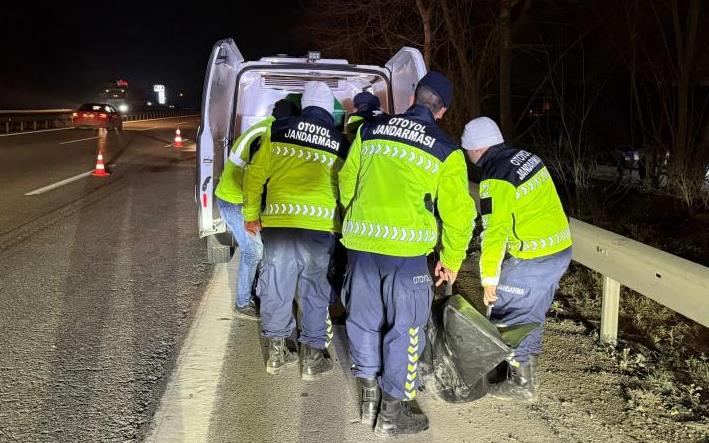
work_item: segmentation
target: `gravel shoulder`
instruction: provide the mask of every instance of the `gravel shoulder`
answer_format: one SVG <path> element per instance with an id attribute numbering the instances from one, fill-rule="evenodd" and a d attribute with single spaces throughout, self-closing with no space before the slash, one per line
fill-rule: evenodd
<path id="1" fill-rule="evenodd" d="M 541 420 L 558 441 L 593 442 L 650 442 L 709 442 L 709 421 L 705 419 L 700 422 L 680 422 L 666 416 L 663 410 L 639 410 L 630 403 L 624 387 L 632 384 L 632 374 L 620 370 L 618 362 L 609 348 L 599 344 L 597 335 L 587 323 L 565 319 L 556 319 L 552 314 L 547 322 L 542 354 L 539 363 L 540 396 L 536 403 L 528 405 L 519 405 L 527 410 L 529 420 L 535 422 Z M 482 295 L 478 283 L 477 255 L 473 254 L 465 262 L 456 285 L 457 289 L 479 307 Z M 519 441 L 544 441 L 530 435 L 521 437 Z"/>

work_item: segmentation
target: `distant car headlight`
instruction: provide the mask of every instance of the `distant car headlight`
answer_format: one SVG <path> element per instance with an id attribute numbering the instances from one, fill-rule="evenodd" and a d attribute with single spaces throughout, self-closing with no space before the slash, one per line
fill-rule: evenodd
<path id="1" fill-rule="evenodd" d="M 129 108 L 126 104 L 122 104 L 118 106 L 119 111 L 123 113 L 127 112 L 129 109 Z"/>

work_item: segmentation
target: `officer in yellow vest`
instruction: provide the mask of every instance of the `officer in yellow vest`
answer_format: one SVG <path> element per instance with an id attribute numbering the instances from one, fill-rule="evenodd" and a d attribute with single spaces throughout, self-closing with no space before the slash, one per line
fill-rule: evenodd
<path id="1" fill-rule="evenodd" d="M 262 333 L 271 342 L 267 370 L 268 374 L 278 374 L 283 366 L 295 365 L 299 358 L 286 347 L 285 339 L 291 335 L 296 325 L 292 312 L 292 304 L 297 291 L 302 318 L 300 337 L 303 379 L 310 380 L 331 369 L 332 363 L 324 353 L 332 338 L 332 327 L 328 312 L 331 290 L 327 275 L 336 233 L 340 231 L 341 222 L 338 203 L 337 174 L 345 158 L 345 148 L 341 132 L 335 128 L 333 116 L 335 98 L 329 87 L 324 82 L 307 82 L 301 100 L 302 111 L 300 116 L 273 121 L 263 136 L 261 146 L 247 169 L 244 184 L 245 201 L 244 212 L 246 230 L 254 234 L 261 231 L 264 247 L 263 271 L 259 279 L 259 295 L 261 302 Z M 262 197 L 265 188 L 266 196 L 265 206 L 262 211 Z"/>
<path id="2" fill-rule="evenodd" d="M 482 169 L 482 180 L 480 184 L 480 206 L 484 230 L 482 234 L 480 268 L 485 304 L 494 304 L 491 319 L 494 323 L 508 325 L 537 323 L 541 325 L 523 340 L 508 360 L 509 371 L 507 380 L 490 388 L 488 393 L 496 398 L 530 401 L 536 399 L 536 357 L 541 351 L 543 324 L 559 281 L 570 263 L 572 242 L 567 219 L 549 172 L 539 157 L 525 150 L 507 147 L 496 123 L 487 117 L 479 117 L 466 124 L 462 139 L 462 145 L 471 161 Z"/>

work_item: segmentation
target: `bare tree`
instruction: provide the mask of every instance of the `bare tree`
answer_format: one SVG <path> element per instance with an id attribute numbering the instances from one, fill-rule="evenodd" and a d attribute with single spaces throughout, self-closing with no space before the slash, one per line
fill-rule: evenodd
<path id="1" fill-rule="evenodd" d="M 423 48 L 424 61 L 427 67 L 431 67 L 432 47 L 432 37 L 433 39 L 431 23 L 431 7 L 425 5 L 425 0 L 416 0 L 417 9 L 422 23 L 424 39 Z"/>
<path id="2" fill-rule="evenodd" d="M 511 16 L 512 8 L 515 2 L 514 0 L 500 0 L 499 26 L 500 30 L 500 38 L 499 61 L 500 117 L 501 129 L 504 134 L 508 139 L 512 131 L 511 102 L 511 63 L 512 41 L 512 33 Z"/>
<path id="3" fill-rule="evenodd" d="M 677 0 L 671 0 L 671 7 L 676 61 L 673 71 L 676 78 L 676 98 L 677 102 L 671 157 L 668 174 L 671 187 L 675 189 L 682 198 L 691 216 L 693 212 L 693 202 L 702 191 L 704 164 L 699 162 L 701 128 L 693 124 L 697 120 L 692 118 L 690 106 L 692 98 L 691 91 L 691 86 L 699 15 L 701 6 L 701 0 L 689 0 L 685 17 L 680 17 L 680 9 Z M 702 118 L 699 123 L 707 124 Z"/>
<path id="4" fill-rule="evenodd" d="M 481 114 L 482 104 L 487 96 L 485 92 L 493 84 L 499 56 L 496 49 L 499 42 L 497 30 L 497 7 L 499 0 L 416 0 L 414 9 L 410 0 L 344 0 L 338 1 L 323 0 L 314 2 L 305 21 L 304 30 L 323 51 L 345 57 L 355 62 L 374 63 L 383 63 L 404 44 L 422 49 L 427 68 L 438 70 L 447 75 L 455 85 L 454 104 L 443 124 L 453 132 L 458 132 L 467 120 Z M 321 26 L 324 21 L 329 26 Z"/>
<path id="5" fill-rule="evenodd" d="M 597 108 L 598 100 L 604 90 L 610 76 L 609 72 L 591 79 L 586 64 L 586 51 L 582 36 L 587 35 L 578 30 L 579 38 L 573 40 L 573 63 L 569 58 L 570 47 L 559 44 L 555 47 L 549 45 L 544 47 L 547 73 L 543 80 L 548 97 L 553 101 L 555 111 L 553 117 L 540 119 L 538 124 L 530 131 L 535 147 L 544 157 L 547 164 L 559 181 L 571 207 L 571 212 L 577 216 L 585 216 L 594 206 L 594 190 L 597 185 L 599 170 L 597 159 L 597 147 L 594 143 L 590 117 Z M 623 194 L 627 188 L 618 182 L 615 188 L 605 190 L 616 195 Z"/>

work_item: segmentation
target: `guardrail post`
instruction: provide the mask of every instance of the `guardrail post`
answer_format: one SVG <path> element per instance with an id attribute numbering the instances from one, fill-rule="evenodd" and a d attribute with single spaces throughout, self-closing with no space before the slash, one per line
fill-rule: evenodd
<path id="1" fill-rule="evenodd" d="M 620 283 L 610 277 L 603 275 L 603 293 L 602 304 L 601 327 L 601 339 L 602 343 L 615 345 L 617 343 L 618 320 L 620 293 Z"/>

